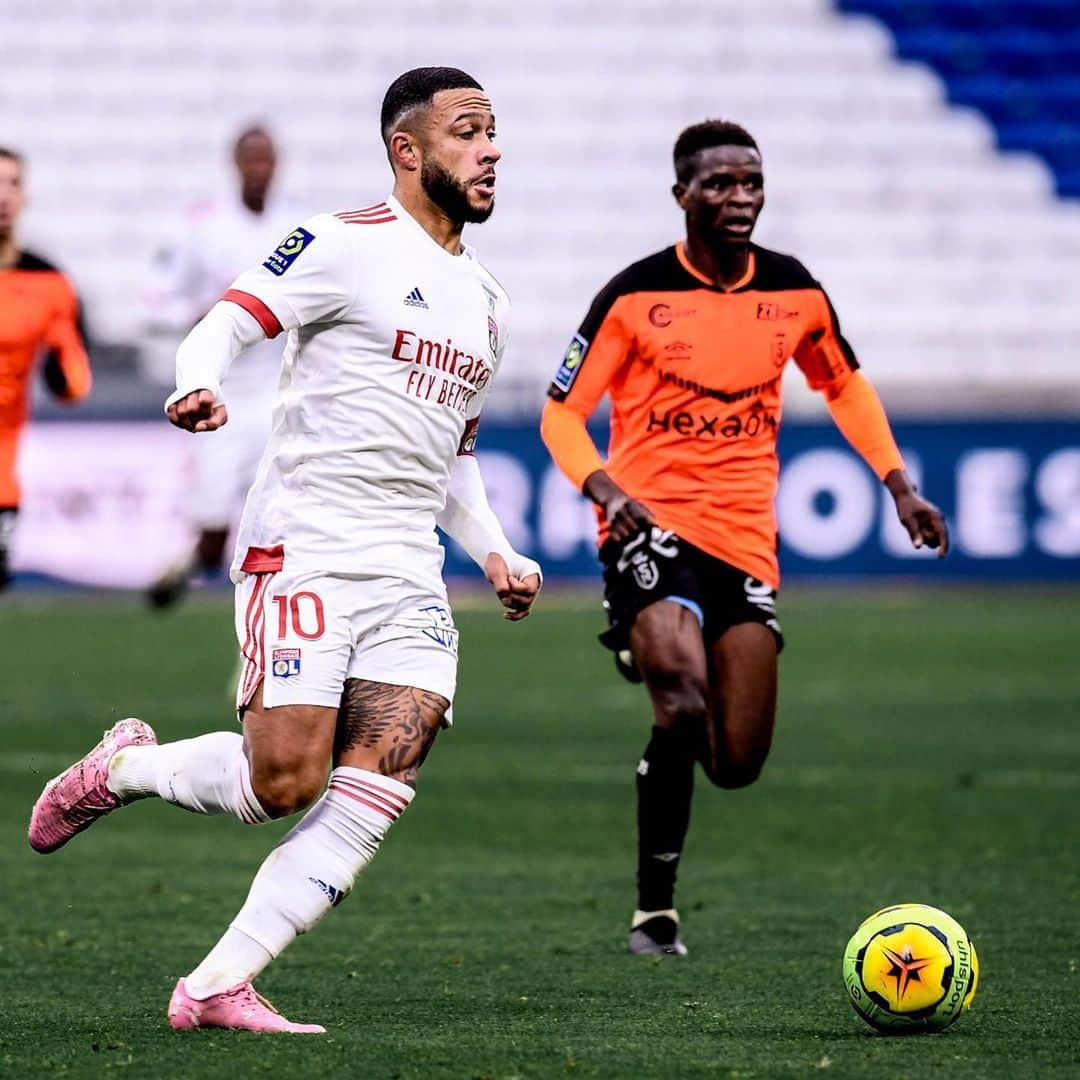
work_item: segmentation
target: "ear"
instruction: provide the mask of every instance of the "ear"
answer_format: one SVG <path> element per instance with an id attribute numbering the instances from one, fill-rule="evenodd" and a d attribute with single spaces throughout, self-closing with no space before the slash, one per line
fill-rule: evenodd
<path id="1" fill-rule="evenodd" d="M 389 143 L 389 153 L 392 165 L 407 171 L 415 171 L 420 168 L 421 160 L 418 143 L 414 135 L 406 131 L 398 130 L 391 135 Z"/>
<path id="2" fill-rule="evenodd" d="M 680 208 L 686 210 L 687 187 L 681 182 L 676 182 L 671 189 L 674 197 Z"/>

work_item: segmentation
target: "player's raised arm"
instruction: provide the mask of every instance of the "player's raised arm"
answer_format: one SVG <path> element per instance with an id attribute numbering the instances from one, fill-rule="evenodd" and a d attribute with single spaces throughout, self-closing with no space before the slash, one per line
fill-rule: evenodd
<path id="1" fill-rule="evenodd" d="M 832 418 L 843 435 L 888 489 L 894 500 L 899 518 L 907 530 L 916 549 L 927 545 L 944 557 L 949 547 L 948 529 L 943 515 L 937 507 L 919 495 L 907 474 L 883 406 L 871 382 L 861 371 L 853 351 L 841 334 L 834 309 L 822 290 L 820 324 L 796 349 L 795 358 L 812 388 L 823 393 Z"/>
<path id="2" fill-rule="evenodd" d="M 228 421 L 227 408 L 222 398 L 221 383 L 231 364 L 243 350 L 261 340 L 301 326 L 335 318 L 348 306 L 356 292 L 357 269 L 343 223 L 330 214 L 319 214 L 291 232 L 260 266 L 244 271 L 202 320 L 190 332 L 177 350 L 176 366 L 177 390 L 166 400 L 166 413 L 174 425 L 196 432 L 215 430 Z"/>
<path id="3" fill-rule="evenodd" d="M 587 422 L 622 366 L 632 345 L 632 336 L 622 320 L 619 301 L 624 294 L 617 277 L 596 298 L 579 331 L 574 335 L 550 386 L 541 419 L 541 436 L 554 462 L 574 486 L 603 510 L 611 536 L 618 541 L 628 538 L 643 525 L 654 523 L 653 515 L 645 505 L 633 499 L 615 483 L 604 468 L 604 462 L 587 429 Z"/>
<path id="4" fill-rule="evenodd" d="M 515 551 L 490 506 L 478 463 L 472 451 L 478 421 L 474 419 L 468 422 L 462 444 L 448 483 L 446 508 L 437 516 L 437 525 L 461 546 L 484 572 L 505 609 L 504 618 L 517 622 L 528 615 L 542 584 L 542 572 L 538 562 Z"/>

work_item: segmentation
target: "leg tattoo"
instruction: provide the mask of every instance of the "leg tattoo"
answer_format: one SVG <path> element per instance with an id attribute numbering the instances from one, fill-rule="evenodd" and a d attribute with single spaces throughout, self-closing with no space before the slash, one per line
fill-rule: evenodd
<path id="1" fill-rule="evenodd" d="M 414 787 L 417 773 L 432 745 L 449 702 L 441 695 L 415 688 L 350 678 L 346 683 L 339 714 L 334 750 L 334 763 L 341 763 L 346 755 L 351 762 L 359 756 L 367 760 L 363 766 Z"/>

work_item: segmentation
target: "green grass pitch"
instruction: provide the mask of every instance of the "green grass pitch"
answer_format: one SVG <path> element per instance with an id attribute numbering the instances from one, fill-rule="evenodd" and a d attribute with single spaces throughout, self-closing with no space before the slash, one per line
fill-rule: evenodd
<path id="1" fill-rule="evenodd" d="M 482 1078 L 874 1077 L 1035 1078 L 1080 1076 L 1080 593 L 964 590 L 933 594 L 790 590 L 780 608 L 787 636 L 776 747 L 761 782 L 745 792 L 717 792 L 700 779 L 679 891 L 690 958 L 655 961 L 623 953 L 633 900 L 633 775 L 649 722 L 642 691 L 621 682 L 594 636 L 601 623 L 596 607 L 552 594 L 525 624 L 502 623 L 492 604 L 461 606 L 462 672 L 454 732 L 441 737 L 421 777 L 420 795 L 345 903 L 264 974 L 259 987 L 291 1018 L 325 1022 L 329 1037 L 309 1039 L 168 1030 L 163 1012 L 175 979 L 196 964 L 241 903 L 255 867 L 287 825 L 252 828 L 150 802 L 121 811 L 51 858 L 34 855 L 25 844 L 26 817 L 43 781 L 87 748 L 109 722 L 136 712 L 168 740 L 231 725 L 226 687 L 234 657 L 230 609 L 224 597 L 192 604 L 173 617 L 152 617 L 130 600 L 12 595 L 0 612 L 0 913 L 0 1074 L 15 1076 Z M 841 950 L 857 922 L 879 906 L 912 899 L 944 907 L 969 928 L 983 965 L 975 1009 L 943 1036 L 877 1037 L 850 1010 L 840 979 Z"/>

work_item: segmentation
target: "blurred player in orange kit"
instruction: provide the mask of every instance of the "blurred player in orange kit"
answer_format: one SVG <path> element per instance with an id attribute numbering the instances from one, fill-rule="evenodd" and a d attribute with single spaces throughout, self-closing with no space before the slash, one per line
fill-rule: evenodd
<path id="1" fill-rule="evenodd" d="M 638 768 L 638 902 L 627 943 L 631 953 L 683 955 L 673 890 L 690 814 L 695 762 L 721 788 L 741 788 L 756 781 L 770 749 L 776 712 L 777 660 L 783 641 L 775 607 L 779 579 L 774 501 L 778 476 L 776 445 L 783 369 L 793 358 L 812 388 L 823 393 L 834 422 L 887 488 L 914 545 L 947 550 L 949 537 L 940 511 L 917 494 L 906 473 L 881 403 L 840 331 L 833 307 L 821 286 L 797 259 L 752 244 L 750 237 L 764 202 L 762 159 L 753 136 L 734 123 L 711 120 L 685 129 L 674 146 L 675 198 L 685 215 L 686 239 L 620 272 L 597 296 L 553 380 L 542 420 L 543 439 L 558 466 L 597 506 L 609 628 L 601 637 L 628 679 L 646 682 L 654 715 L 652 735 Z M 606 392 L 612 401 L 609 459 L 603 462 L 584 425 Z"/>
<path id="2" fill-rule="evenodd" d="M 29 413 L 31 377 L 40 359 L 45 383 L 58 400 L 75 403 L 90 392 L 91 373 L 80 323 L 79 303 L 72 287 L 63 274 L 41 257 L 18 247 L 15 227 L 26 202 L 23 159 L 18 153 L 0 147 L 0 590 L 9 584 L 9 547 L 20 502 L 20 491 L 16 473 L 18 444 Z"/>
<path id="3" fill-rule="evenodd" d="M 192 207 L 185 218 L 182 236 L 162 252 L 154 269 L 148 305 L 148 331 L 165 337 L 174 355 L 176 345 L 214 305 L 241 268 L 257 261 L 271 245 L 291 230 L 300 215 L 295 205 L 278 196 L 274 186 L 279 154 L 272 136 L 266 128 L 252 125 L 238 135 L 232 151 L 238 186 L 221 199 L 204 200 Z M 226 388 L 230 404 L 230 423 L 215 440 L 196 440 L 193 450 L 195 473 L 190 503 L 192 523 L 198 531 L 197 543 L 165 568 L 148 593 L 150 602 L 159 608 L 180 600 L 194 574 L 217 574 L 222 568 L 229 528 L 251 484 L 269 435 L 283 349 L 279 341 L 265 340 L 252 346 L 229 372 Z"/>

